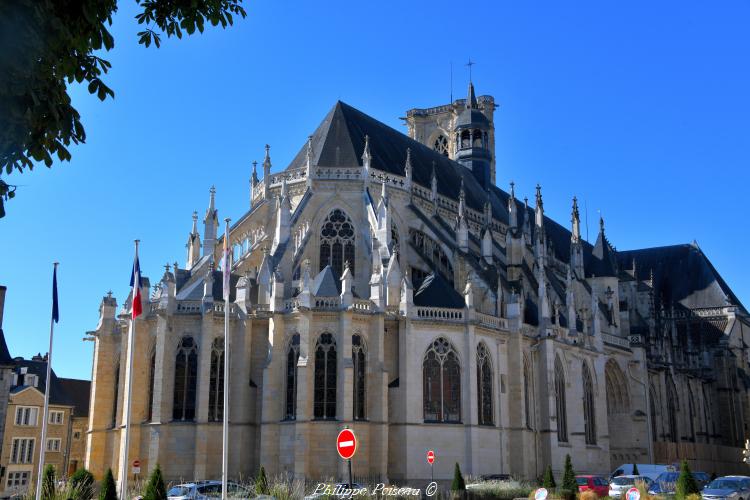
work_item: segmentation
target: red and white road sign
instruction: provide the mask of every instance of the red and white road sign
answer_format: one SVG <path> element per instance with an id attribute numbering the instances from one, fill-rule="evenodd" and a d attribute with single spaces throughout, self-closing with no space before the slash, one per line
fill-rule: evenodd
<path id="1" fill-rule="evenodd" d="M 139 460 L 134 460 L 132 464 L 133 467 L 140 467 L 140 465 L 141 465 Z"/>
<path id="2" fill-rule="evenodd" d="M 353 432 L 349 429 L 344 429 L 337 435 L 336 445 L 337 451 L 342 458 L 346 460 L 351 459 L 355 454 L 357 447 L 357 441 Z"/>
<path id="3" fill-rule="evenodd" d="M 435 455 L 433 450 L 429 450 L 427 453 L 426 458 L 428 463 L 431 465 L 433 464 L 435 459 Z"/>

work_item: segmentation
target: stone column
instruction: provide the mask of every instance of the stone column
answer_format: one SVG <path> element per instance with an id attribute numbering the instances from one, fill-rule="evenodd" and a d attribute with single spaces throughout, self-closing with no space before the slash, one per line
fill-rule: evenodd
<path id="1" fill-rule="evenodd" d="M 209 390 L 212 346 L 215 336 L 223 337 L 223 333 L 216 336 L 215 330 L 220 326 L 215 324 L 213 316 L 213 302 L 204 303 L 204 310 L 201 325 L 201 334 L 194 339 L 198 346 L 196 405 L 195 416 L 196 438 L 194 460 L 194 476 L 196 480 L 208 479 L 208 463 L 213 461 L 216 457 L 208 457 L 209 447 L 209 440 L 213 437 L 209 431 L 208 420 Z M 223 317 L 221 327 L 223 331 Z"/>
<path id="2" fill-rule="evenodd" d="M 385 369 L 385 345 L 384 314 L 378 313 L 370 323 L 370 331 L 367 358 L 367 375 L 365 416 L 370 422 L 371 427 L 370 436 L 370 443 L 372 450 L 370 457 L 371 468 L 370 473 L 378 475 L 382 481 L 386 480 L 388 464 L 388 391 L 388 373 Z"/>
<path id="3" fill-rule="evenodd" d="M 284 398 L 283 370 L 284 346 L 284 315 L 275 313 L 268 321 L 268 338 L 271 349 L 269 362 L 263 371 L 263 384 L 261 409 L 260 440 L 260 465 L 264 466 L 267 474 L 275 475 L 280 473 L 279 466 L 279 421 L 281 417 Z"/>
<path id="4" fill-rule="evenodd" d="M 477 430 L 478 420 L 478 398 L 476 352 L 475 326 L 467 321 L 464 339 L 463 373 L 462 410 L 462 418 L 465 430 L 465 461 L 466 473 L 474 476 L 475 450 L 479 449 Z M 473 313 L 473 307 L 466 310 Z"/>
<path id="5" fill-rule="evenodd" d="M 300 350 L 297 368 L 297 421 L 295 428 L 294 457 L 295 455 L 294 472 L 295 478 L 302 479 L 308 475 L 310 460 L 315 458 L 310 456 L 311 422 L 313 418 L 314 346 L 315 339 L 311 332 L 312 326 L 312 313 L 308 310 L 299 314 L 298 321 L 298 331 L 300 335 Z M 285 392 L 286 385 L 284 380 L 282 384 Z"/>

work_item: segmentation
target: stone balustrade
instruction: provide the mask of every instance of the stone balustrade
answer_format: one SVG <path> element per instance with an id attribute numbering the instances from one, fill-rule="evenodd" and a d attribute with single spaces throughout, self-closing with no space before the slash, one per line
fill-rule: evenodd
<path id="1" fill-rule="evenodd" d="M 433 320 L 456 321 L 460 322 L 464 321 L 465 315 L 465 309 L 459 309 L 435 307 L 415 307 L 415 311 L 417 319 L 429 320 Z"/>
<path id="2" fill-rule="evenodd" d="M 475 315 L 480 325 L 491 328 L 501 330 L 508 330 L 508 324 L 507 319 L 498 317 L 480 312 L 476 312 Z"/>
<path id="3" fill-rule="evenodd" d="M 629 340 L 626 338 L 613 335 L 605 333 L 602 333 L 602 339 L 604 343 L 610 346 L 616 347 L 629 350 L 630 346 Z"/>

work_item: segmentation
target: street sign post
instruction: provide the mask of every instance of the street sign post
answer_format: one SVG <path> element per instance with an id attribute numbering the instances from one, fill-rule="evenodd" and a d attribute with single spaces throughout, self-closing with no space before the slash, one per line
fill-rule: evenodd
<path id="1" fill-rule="evenodd" d="M 539 489 L 535 490 L 534 495 L 535 500 L 546 500 L 547 496 L 548 496 L 548 492 L 546 488 L 537 488 Z"/>
<path id="2" fill-rule="evenodd" d="M 133 475 L 137 475 L 140 474 L 140 468 L 141 464 L 139 460 L 134 460 L 132 463 L 132 473 Z"/>
<path id="3" fill-rule="evenodd" d="M 357 439 L 353 432 L 347 427 L 340 432 L 337 437 L 336 444 L 337 451 L 342 458 L 348 462 L 349 482 L 349 488 L 353 488 L 352 468 L 351 461 L 352 458 L 356 452 L 357 446 Z"/>
<path id="4" fill-rule="evenodd" d="M 628 500 L 640 500 L 640 491 L 635 487 L 631 487 L 626 493 L 625 498 Z"/>
<path id="5" fill-rule="evenodd" d="M 430 465 L 431 469 L 431 482 L 434 482 L 434 475 L 433 464 L 435 460 L 435 455 L 433 450 L 429 450 L 427 453 L 426 457 L 427 461 Z"/>

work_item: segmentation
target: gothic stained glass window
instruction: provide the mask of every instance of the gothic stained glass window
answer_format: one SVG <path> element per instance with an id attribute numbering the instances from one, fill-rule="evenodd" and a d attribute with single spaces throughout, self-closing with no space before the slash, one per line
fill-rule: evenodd
<path id="1" fill-rule="evenodd" d="M 323 333 L 319 338 L 316 345 L 315 355 L 314 378 L 314 418 L 323 419 L 332 419 L 336 417 L 336 366 L 337 362 L 336 357 L 336 348 L 335 341 L 331 333 Z"/>
<path id="2" fill-rule="evenodd" d="M 350 219 L 345 212 L 339 209 L 335 209 L 328 216 L 321 229 L 320 254 L 320 270 L 324 269 L 326 265 L 330 265 L 333 271 L 335 276 L 340 277 L 343 271 L 345 262 L 349 262 L 350 273 L 355 274 L 355 236 L 354 227 Z"/>
<path id="3" fill-rule="evenodd" d="M 182 337 L 176 354 L 175 373 L 173 408 L 173 420 L 189 421 L 195 419 L 196 390 L 197 378 L 197 345 L 192 337 Z"/>
<path id="4" fill-rule="evenodd" d="M 221 421 L 223 417 L 224 370 L 224 364 L 225 360 L 224 353 L 224 338 L 215 338 L 212 346 L 209 382 L 209 402 L 208 421 Z"/>
<path id="5" fill-rule="evenodd" d="M 428 422 L 437 422 L 460 423 L 461 419 L 461 394 L 460 375 L 461 371 L 456 351 L 445 338 L 441 337 L 434 341 L 426 353 L 423 362 L 423 402 L 424 420 Z"/>
<path id="6" fill-rule="evenodd" d="M 150 359 L 149 378 L 148 404 L 148 408 L 147 421 L 151 422 L 153 415 L 153 404 L 154 392 L 155 370 L 156 353 L 154 348 L 151 353 Z"/>
<path id="7" fill-rule="evenodd" d="M 116 363 L 114 371 L 114 390 L 113 394 L 114 396 L 113 401 L 112 416 L 111 425 L 114 429 L 117 425 L 118 408 L 119 400 L 119 386 L 120 364 Z"/>
<path id="8" fill-rule="evenodd" d="M 352 352 L 354 384 L 353 405 L 353 417 L 360 420 L 365 419 L 366 377 L 366 351 L 364 341 L 360 335 L 352 335 Z"/>
<path id="9" fill-rule="evenodd" d="M 588 365 L 584 362 L 582 366 L 583 390 L 583 405 L 585 436 L 585 443 L 589 445 L 596 445 L 596 433 L 595 410 L 593 387 L 592 379 Z"/>
<path id="10" fill-rule="evenodd" d="M 493 408 L 493 376 L 490 356 L 486 345 L 481 341 L 477 347 L 477 384 L 478 406 L 478 419 L 479 425 L 493 425 L 494 421 Z"/>
<path id="11" fill-rule="evenodd" d="M 443 135 L 439 135 L 435 140 L 433 144 L 433 149 L 446 157 L 449 156 L 449 150 L 448 139 Z"/>
<path id="12" fill-rule="evenodd" d="M 565 377 L 562 365 L 558 357 L 555 362 L 555 375 L 554 379 L 555 389 L 556 411 L 556 417 L 558 441 L 561 442 L 568 442 L 567 429 L 566 398 L 565 391 Z"/>
<path id="13" fill-rule="evenodd" d="M 297 387 L 298 371 L 297 364 L 299 359 L 300 339 L 300 334 L 294 334 L 291 339 L 287 350 L 286 369 L 286 392 L 285 419 L 296 420 L 297 394 Z"/>

